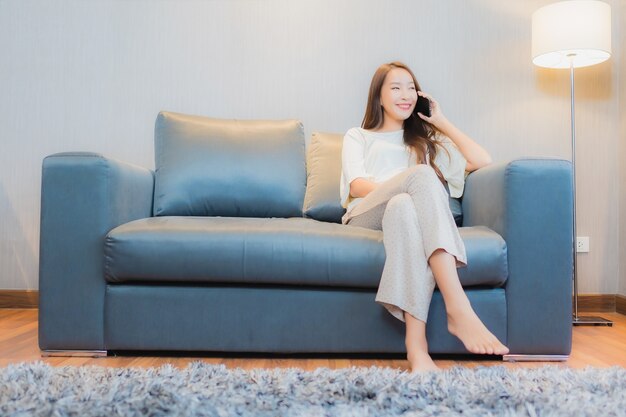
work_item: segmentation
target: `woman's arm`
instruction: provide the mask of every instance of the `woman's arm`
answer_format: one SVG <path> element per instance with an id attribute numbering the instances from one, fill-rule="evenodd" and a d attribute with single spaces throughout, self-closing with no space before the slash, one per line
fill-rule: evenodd
<path id="1" fill-rule="evenodd" d="M 377 183 L 361 178 L 357 178 L 350 183 L 350 195 L 356 198 L 364 197 L 377 187 Z"/>
<path id="2" fill-rule="evenodd" d="M 365 139 L 357 128 L 352 128 L 344 135 L 342 151 L 342 168 L 343 176 L 348 183 L 349 187 L 349 194 L 354 198 L 364 197 L 378 185 L 369 179 L 374 179 L 366 172 L 364 159 L 365 147 Z"/>
<path id="3" fill-rule="evenodd" d="M 466 171 L 470 172 L 485 166 L 489 165 L 492 161 L 491 157 L 488 152 L 444 117 L 444 118 L 437 127 L 441 132 L 452 140 L 457 146 L 463 155 L 467 162 Z"/>
<path id="4" fill-rule="evenodd" d="M 490 164 L 492 161 L 491 157 L 487 151 L 463 132 L 459 129 L 444 116 L 437 102 L 428 94 L 419 91 L 418 94 L 429 99 L 431 103 L 431 117 L 427 117 L 421 114 L 419 114 L 422 119 L 432 124 L 444 134 L 452 140 L 458 148 L 467 162 L 466 171 L 470 172 Z"/>

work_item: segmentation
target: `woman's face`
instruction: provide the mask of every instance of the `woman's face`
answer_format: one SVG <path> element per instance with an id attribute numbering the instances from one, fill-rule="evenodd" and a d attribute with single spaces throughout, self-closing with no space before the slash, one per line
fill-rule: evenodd
<path id="1" fill-rule="evenodd" d="M 415 106 L 417 99 L 417 90 L 410 73 L 404 69 L 400 68 L 394 68 L 387 73 L 381 89 L 381 103 L 384 110 L 384 115 L 385 119 L 390 118 L 396 121 L 402 122 L 410 116 Z"/>

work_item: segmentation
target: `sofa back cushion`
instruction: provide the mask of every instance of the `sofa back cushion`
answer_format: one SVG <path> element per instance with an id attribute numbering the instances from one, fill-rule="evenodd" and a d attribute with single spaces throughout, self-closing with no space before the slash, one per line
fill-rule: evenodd
<path id="1" fill-rule="evenodd" d="M 155 179 L 154 216 L 298 217 L 302 215 L 302 207 L 306 183 L 304 140 L 303 125 L 297 120 L 274 121 L 248 120 L 227 120 L 160 111 L 155 124 Z"/>

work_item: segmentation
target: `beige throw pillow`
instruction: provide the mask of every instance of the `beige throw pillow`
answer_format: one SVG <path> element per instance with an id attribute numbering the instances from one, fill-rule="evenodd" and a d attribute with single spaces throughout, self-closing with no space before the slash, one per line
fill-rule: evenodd
<path id="1" fill-rule="evenodd" d="M 303 210 L 304 216 L 322 221 L 341 223 L 341 218 L 346 211 L 340 204 L 341 155 L 343 142 L 343 134 L 313 132 L 306 159 L 307 171 L 307 184 Z"/>

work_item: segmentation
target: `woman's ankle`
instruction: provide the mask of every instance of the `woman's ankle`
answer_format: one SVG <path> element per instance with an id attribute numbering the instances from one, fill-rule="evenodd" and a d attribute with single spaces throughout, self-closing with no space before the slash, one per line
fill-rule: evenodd
<path id="1" fill-rule="evenodd" d="M 411 351 L 407 350 L 407 358 L 409 361 L 416 360 L 420 360 L 428 358 L 430 358 L 430 353 L 426 350 L 419 349 L 415 349 Z"/>
<path id="2" fill-rule="evenodd" d="M 411 353 L 411 354 L 415 353 L 424 354 L 428 354 L 428 346 L 425 338 L 422 340 L 409 340 L 405 339 L 405 345 L 407 354 Z"/>
<path id="3" fill-rule="evenodd" d="M 469 301 L 466 297 L 460 300 L 446 304 L 446 312 L 448 317 L 454 317 L 464 316 L 468 314 L 475 313 Z"/>

